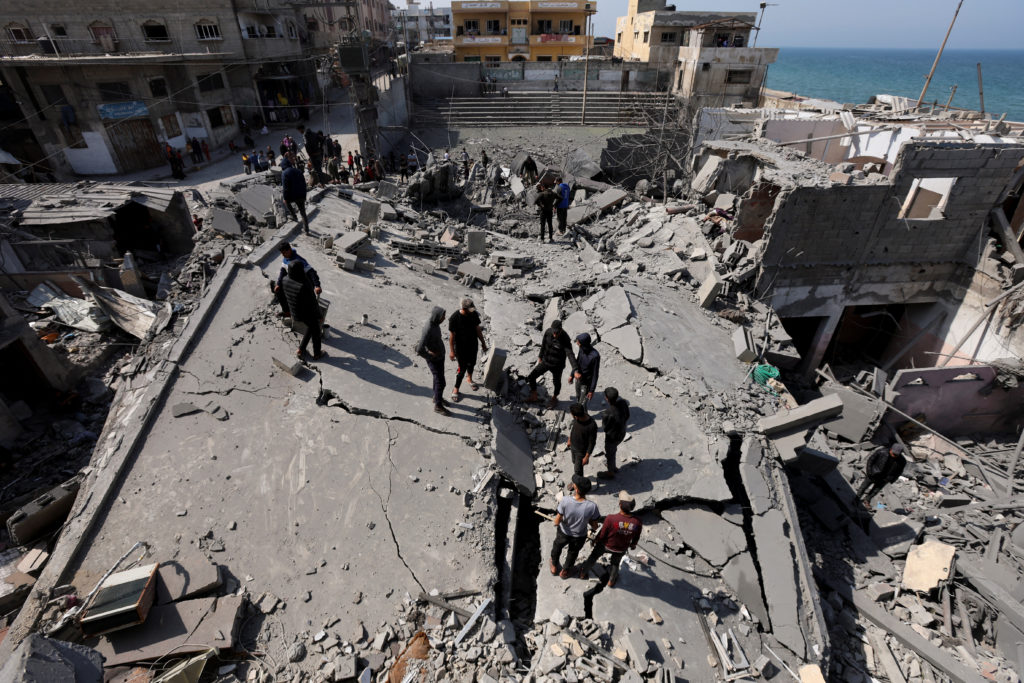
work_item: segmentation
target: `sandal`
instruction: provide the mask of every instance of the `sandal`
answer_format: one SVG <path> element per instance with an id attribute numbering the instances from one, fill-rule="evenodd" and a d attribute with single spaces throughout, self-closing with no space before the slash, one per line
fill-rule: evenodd
<path id="1" fill-rule="evenodd" d="M 451 400 L 455 403 L 460 402 L 461 398 L 460 394 L 456 392 L 453 392 Z"/>
<path id="2" fill-rule="evenodd" d="M 470 384 L 471 388 L 475 391 L 479 391 L 480 387 L 479 383 L 474 382 L 470 382 Z"/>

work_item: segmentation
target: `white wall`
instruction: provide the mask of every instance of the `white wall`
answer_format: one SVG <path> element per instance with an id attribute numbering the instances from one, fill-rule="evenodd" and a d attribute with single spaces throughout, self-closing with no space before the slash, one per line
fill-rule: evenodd
<path id="1" fill-rule="evenodd" d="M 113 174 L 117 173 L 117 168 L 111 153 L 102 134 L 90 131 L 83 131 L 82 136 L 87 146 L 86 148 L 65 148 L 63 151 L 68 163 L 75 172 L 82 175 Z"/>

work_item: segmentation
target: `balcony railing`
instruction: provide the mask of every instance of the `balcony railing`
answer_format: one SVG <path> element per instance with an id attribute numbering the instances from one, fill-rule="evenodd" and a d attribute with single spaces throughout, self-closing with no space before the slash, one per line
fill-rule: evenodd
<path id="1" fill-rule="evenodd" d="M 172 41 L 147 41 L 139 39 L 115 39 L 104 35 L 100 41 L 84 39 L 57 38 L 49 39 L 44 37 L 33 41 L 15 41 L 8 39 L 0 39 L 0 57 L 10 58 L 29 57 L 68 58 L 92 56 L 115 55 L 172 54 L 180 53 Z M 209 41 L 216 46 L 221 41 Z"/>
<path id="2" fill-rule="evenodd" d="M 453 15 L 457 13 L 476 13 L 499 12 L 506 12 L 508 9 L 508 2 L 504 0 L 453 0 L 451 8 Z"/>
<path id="3" fill-rule="evenodd" d="M 564 34 L 545 33 L 543 34 L 534 34 L 530 35 L 530 42 L 531 46 L 547 45 L 574 45 L 585 46 L 588 40 L 593 46 L 593 37 L 580 35 Z"/>
<path id="4" fill-rule="evenodd" d="M 454 38 L 454 46 L 484 46 L 489 45 L 494 46 L 507 45 L 509 40 L 508 35 L 462 35 Z"/>
<path id="5" fill-rule="evenodd" d="M 597 9 L 597 5 L 596 1 L 582 0 L 532 0 L 530 4 L 530 9 L 532 13 L 543 12 L 558 12 L 563 13 L 568 12 L 585 11 L 589 13 L 596 13 Z"/>

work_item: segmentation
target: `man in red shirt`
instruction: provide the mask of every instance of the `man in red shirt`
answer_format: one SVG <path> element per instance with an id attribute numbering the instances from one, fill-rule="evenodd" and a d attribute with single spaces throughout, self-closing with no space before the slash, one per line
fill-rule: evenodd
<path id="1" fill-rule="evenodd" d="M 607 587 L 614 587 L 619 575 L 619 564 L 626 552 L 631 549 L 635 549 L 642 530 L 642 522 L 631 514 L 635 506 L 635 499 L 624 490 L 619 492 L 619 513 L 606 516 L 596 539 L 593 551 L 581 567 L 580 578 L 587 579 L 590 570 L 602 554 L 608 553 L 611 567 Z"/>

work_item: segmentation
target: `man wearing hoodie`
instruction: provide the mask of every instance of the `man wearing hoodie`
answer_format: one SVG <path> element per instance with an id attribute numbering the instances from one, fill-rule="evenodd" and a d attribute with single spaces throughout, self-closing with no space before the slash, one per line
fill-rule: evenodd
<path id="1" fill-rule="evenodd" d="M 292 205 L 293 201 L 298 207 L 298 211 L 301 216 L 304 227 L 305 234 L 310 235 L 309 226 L 305 208 L 305 203 L 307 191 L 307 185 L 302 171 L 294 166 L 292 162 L 287 158 L 281 161 L 282 173 L 281 178 L 284 204 L 289 214 L 293 220 L 298 220 Z"/>
<path id="2" fill-rule="evenodd" d="M 556 180 L 557 185 L 555 190 L 558 197 L 556 208 L 559 234 L 565 234 L 567 225 L 567 212 L 569 207 L 571 195 L 571 188 L 560 175 Z"/>
<path id="3" fill-rule="evenodd" d="M 305 357 L 307 347 L 311 338 L 313 343 L 313 356 L 314 360 L 321 358 L 323 354 L 321 347 L 321 320 L 319 304 L 315 293 L 313 284 L 307 276 L 303 262 L 294 259 L 288 266 L 288 273 L 282 284 L 293 321 L 302 322 L 307 328 L 297 352 L 299 358 Z"/>
<path id="4" fill-rule="evenodd" d="M 537 389 L 537 378 L 546 372 L 551 372 L 553 379 L 552 394 L 548 404 L 548 408 L 555 408 L 558 402 L 557 398 L 561 388 L 561 375 L 565 367 L 567 357 L 574 373 L 578 370 L 576 359 L 572 353 L 572 342 L 562 328 L 561 320 L 554 320 L 549 329 L 544 332 L 538 359 L 538 364 L 527 377 L 531 393 L 526 401 L 533 403 L 539 400 Z"/>
<path id="5" fill-rule="evenodd" d="M 322 290 L 320 280 L 316 271 L 287 241 L 278 246 L 282 257 L 282 263 L 276 283 L 272 287 L 276 297 L 282 308 L 281 316 L 289 316 L 288 302 L 283 288 L 283 284 L 288 272 L 288 268 L 292 262 L 300 262 L 304 269 L 306 276 L 313 286 L 315 295 L 319 296 Z"/>
<path id="6" fill-rule="evenodd" d="M 445 348 L 440 325 L 445 319 L 446 315 L 443 308 L 435 305 L 428 321 L 422 331 L 420 339 L 415 349 L 416 353 L 425 359 L 432 374 L 433 383 L 434 412 L 450 417 L 450 412 L 446 409 L 443 394 L 446 384 L 444 376 L 444 366 Z"/>
<path id="7" fill-rule="evenodd" d="M 568 380 L 570 384 L 576 381 L 576 401 L 582 406 L 587 407 L 598 381 L 599 376 L 600 354 L 593 346 L 589 333 L 582 333 L 576 336 L 576 343 L 579 348 L 577 356 L 577 370 L 571 374 Z"/>
<path id="8" fill-rule="evenodd" d="M 618 445 L 625 439 L 626 427 L 630 414 L 628 402 L 620 397 L 616 387 L 606 387 L 604 394 L 607 405 L 602 417 L 605 439 L 604 448 L 607 465 L 607 470 L 598 472 L 597 476 L 602 479 L 613 479 L 617 471 L 616 458 Z"/>
<path id="9" fill-rule="evenodd" d="M 584 466 L 589 463 L 589 459 L 596 445 L 597 437 L 597 428 L 596 421 L 590 417 L 585 408 L 578 404 L 571 404 L 570 410 L 573 420 L 569 438 L 566 444 L 571 453 L 574 469 L 574 474 L 580 477 L 584 476 Z"/>

